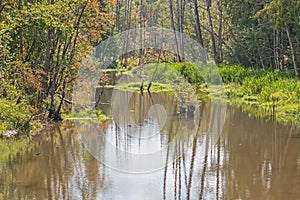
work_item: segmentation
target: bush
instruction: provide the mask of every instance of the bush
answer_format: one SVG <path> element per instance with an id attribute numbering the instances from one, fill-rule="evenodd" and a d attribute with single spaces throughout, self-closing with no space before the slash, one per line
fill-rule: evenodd
<path id="1" fill-rule="evenodd" d="M 204 81 L 204 80 L 196 66 L 193 65 L 189 63 L 171 63 L 167 65 L 180 73 L 189 83 L 195 83 L 193 84 L 199 83 L 203 83 Z"/>
<path id="2" fill-rule="evenodd" d="M 277 120 L 281 122 L 291 122 L 297 126 L 299 125 L 300 103 L 300 81 L 295 79 L 289 71 L 283 72 L 276 70 L 272 70 L 258 69 L 254 70 L 250 68 L 244 68 L 238 65 L 233 66 L 219 65 L 219 70 L 223 81 L 226 85 L 226 93 L 231 99 L 234 99 L 241 103 L 260 105 L 254 109 L 256 114 L 263 113 L 267 116 L 275 114 L 271 112 L 269 114 L 264 111 L 273 107 L 276 111 Z M 250 108 L 250 112 L 254 112 Z"/>
<path id="3" fill-rule="evenodd" d="M 6 130 L 26 130 L 29 128 L 30 116 L 31 118 L 30 112 L 28 108 L 25 104 L 22 103 L 16 104 L 8 100 L 4 99 L 0 99 L 0 134 L 1 134 Z"/>

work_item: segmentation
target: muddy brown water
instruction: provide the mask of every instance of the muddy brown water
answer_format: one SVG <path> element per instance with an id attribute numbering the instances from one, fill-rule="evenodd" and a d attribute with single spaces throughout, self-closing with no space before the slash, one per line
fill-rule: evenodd
<path id="1" fill-rule="evenodd" d="M 191 117 L 178 113 L 176 103 L 172 97 L 163 94 L 141 95 L 137 93 L 120 92 L 119 96 L 120 100 L 116 107 L 110 107 L 111 92 L 104 92 L 100 107 L 107 114 L 112 114 L 113 118 L 91 130 L 91 124 L 85 123 L 81 124 L 72 120 L 67 121 L 47 132 L 45 136 L 40 136 L 15 140 L 2 140 L 0 144 L 0 199 L 230 199 L 300 199 L 300 130 L 254 118 L 249 115 L 228 106 L 224 108 L 218 104 L 212 103 L 201 103 L 195 115 Z M 157 162 L 152 160 L 156 165 L 144 165 L 140 163 L 142 167 L 131 169 L 131 155 L 146 155 L 159 152 L 163 159 L 157 158 Z M 226 109 L 226 116 L 224 113 L 221 109 Z M 92 145 L 92 150 L 87 147 Z M 115 148 L 112 154 L 111 148 Z M 97 132 L 100 128 L 102 133 Z M 98 139 L 100 133 L 102 138 Z M 224 116 L 224 120 L 220 116 Z"/>

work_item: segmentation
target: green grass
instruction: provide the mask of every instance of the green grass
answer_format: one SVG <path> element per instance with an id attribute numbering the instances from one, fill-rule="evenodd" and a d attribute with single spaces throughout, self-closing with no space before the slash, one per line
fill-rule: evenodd
<path id="1" fill-rule="evenodd" d="M 244 111 L 249 112 L 260 118 L 274 119 L 279 122 L 289 124 L 296 126 L 300 126 L 300 81 L 295 79 L 290 72 L 280 72 L 276 70 L 270 70 L 262 69 L 254 70 L 250 68 L 245 68 L 237 65 L 233 66 L 220 65 L 219 70 L 226 88 L 226 93 L 229 98 L 229 103 L 234 106 L 241 107 Z"/>
<path id="2" fill-rule="evenodd" d="M 82 109 L 77 112 L 62 115 L 63 119 L 74 118 L 86 118 L 97 119 L 97 121 L 101 123 L 102 122 L 110 118 L 104 114 L 103 114 L 101 110 L 93 110 L 89 108 L 84 108 L 86 109 Z"/>
<path id="3" fill-rule="evenodd" d="M 164 63 L 159 65 L 156 75 L 160 77 L 161 82 L 166 83 L 164 80 L 175 80 L 179 75 L 185 79 L 197 92 L 199 98 L 206 99 L 226 100 L 230 105 L 241 108 L 243 111 L 248 112 L 259 118 L 270 119 L 274 119 L 280 123 L 291 124 L 294 126 L 300 126 L 300 81 L 294 78 L 293 72 L 287 71 L 282 71 L 266 69 L 254 69 L 236 65 L 218 65 L 218 71 L 213 68 L 205 66 L 198 66 L 198 68 L 188 63 Z M 172 83 L 168 83 L 157 88 L 153 87 L 153 91 L 159 92 L 161 91 L 166 92 Z M 145 71 L 150 75 L 154 73 L 155 64 L 149 64 Z M 219 83 L 218 80 L 220 76 L 224 85 L 223 89 L 220 84 L 214 86 L 214 83 Z M 209 81 L 211 83 L 209 88 L 207 87 Z M 204 77 L 208 82 L 204 82 Z M 139 89 L 139 85 L 135 85 L 138 89 Z M 200 73 L 199 68 L 202 73 Z"/>
<path id="4" fill-rule="evenodd" d="M 240 108 L 244 111 L 250 113 L 258 118 L 273 119 L 281 123 L 290 124 L 294 126 L 300 126 L 300 81 L 295 79 L 290 71 L 280 72 L 276 70 L 258 69 L 255 70 L 237 65 L 230 66 L 226 65 L 218 65 L 219 73 L 204 66 L 201 72 L 211 80 L 217 80 L 220 74 L 225 87 L 221 89 L 219 85 L 211 85 L 208 89 L 205 81 L 198 68 L 188 63 L 161 63 L 157 65 L 156 63 L 151 63 L 144 66 L 142 76 L 144 80 L 144 90 L 145 92 L 152 77 L 156 72 L 150 91 L 153 92 L 173 95 L 179 99 L 186 99 L 189 94 L 186 89 L 192 89 L 196 91 L 199 98 L 206 100 L 213 98 L 226 100 L 231 105 Z M 0 135 L 7 130 L 27 131 L 31 129 L 43 129 L 42 122 L 31 117 L 29 106 L 22 102 L 17 104 L 8 99 L 0 98 Z M 82 117 L 96 118 L 101 122 L 109 118 L 99 111 L 93 111 L 89 109 L 83 109 L 75 114 L 63 115 L 63 118 Z M 141 80 L 129 83 L 126 83 L 116 86 L 120 89 L 140 92 Z M 134 69 L 126 74 L 131 74 L 133 78 L 138 76 L 139 71 Z M 183 106 L 186 103 L 182 102 Z"/>
<path id="5" fill-rule="evenodd" d="M 156 93 L 173 94 L 172 90 L 169 84 L 166 84 L 153 82 L 151 85 L 150 91 Z M 121 84 L 117 86 L 118 89 L 131 91 L 138 92 L 140 91 L 141 83 L 142 82 L 134 82 L 136 83 Z M 147 91 L 148 85 L 150 83 L 145 83 L 143 86 L 144 91 Z"/>
<path id="6" fill-rule="evenodd" d="M 187 83 L 186 87 L 190 86 L 197 91 L 197 96 L 204 100 L 214 99 L 219 101 L 226 100 L 230 105 L 241 108 L 244 111 L 250 113 L 258 118 L 273 119 L 281 123 L 291 124 L 295 126 L 300 126 L 300 81 L 295 79 L 293 74 L 289 71 L 283 71 L 264 69 L 254 69 L 236 65 L 218 65 L 216 69 L 205 66 L 198 66 L 199 68 L 188 63 L 162 63 L 158 64 L 152 63 L 144 66 L 142 76 L 150 79 L 155 73 L 155 67 L 157 66 L 156 78 L 158 83 L 153 83 L 150 91 L 171 94 L 174 89 L 174 84 L 171 80 L 179 80 L 179 76 L 184 78 Z M 139 91 L 141 82 L 135 82 L 126 84 L 119 86 L 120 89 Z M 213 84 L 219 82 L 220 76 L 225 87 L 221 88 L 221 84 Z M 139 72 L 130 71 L 133 76 L 137 76 Z M 147 87 L 147 83 L 144 83 L 144 91 Z M 180 97 L 185 95 L 181 92 Z M 206 85 L 210 84 L 209 89 Z M 184 82 L 179 81 L 181 85 Z"/>

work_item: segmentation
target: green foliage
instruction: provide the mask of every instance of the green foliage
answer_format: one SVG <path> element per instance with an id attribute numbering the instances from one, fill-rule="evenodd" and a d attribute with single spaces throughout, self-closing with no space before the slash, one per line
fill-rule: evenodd
<path id="1" fill-rule="evenodd" d="M 203 83 L 204 81 L 203 77 L 202 77 L 200 72 L 198 68 L 190 63 L 169 63 L 168 66 L 175 69 L 190 83 Z"/>
<path id="2" fill-rule="evenodd" d="M 264 9 L 259 10 L 255 15 L 256 18 L 268 16 L 270 16 L 275 28 L 281 27 L 285 23 L 289 23 L 294 20 L 295 16 L 296 18 L 298 13 L 299 14 L 300 5 L 300 1 L 296 0 L 273 0 L 265 4 Z"/>
<path id="3" fill-rule="evenodd" d="M 94 110 L 90 108 L 86 108 L 84 109 L 80 109 L 79 111 L 72 113 L 68 114 L 64 114 L 62 117 L 65 119 L 70 118 L 81 118 L 96 119 L 100 122 L 107 120 L 109 118 L 104 114 L 103 114 L 101 110 Z"/>
<path id="4" fill-rule="evenodd" d="M 173 94 L 170 85 L 161 83 L 154 82 L 151 86 L 151 92 L 159 93 L 172 94 Z M 139 82 L 135 82 L 137 83 L 131 83 L 118 85 L 118 88 L 122 90 L 126 90 L 133 91 L 137 92 L 141 90 L 140 89 L 141 83 Z M 148 86 L 148 82 L 147 84 L 144 84 L 143 87 L 144 91 L 147 91 Z"/>
<path id="5" fill-rule="evenodd" d="M 203 79 L 196 67 L 191 64 L 185 63 L 151 63 L 135 69 L 129 73 L 126 74 L 132 78 L 128 84 L 128 82 L 122 83 L 118 86 L 120 89 L 127 90 L 139 91 L 143 82 L 143 87 L 144 91 L 147 91 L 149 82 L 153 83 L 150 88 L 150 92 L 165 93 L 170 94 L 174 96 L 178 102 L 181 107 L 186 107 L 189 103 L 197 101 L 194 88 L 195 85 L 202 83 Z"/>
<path id="6" fill-rule="evenodd" d="M 239 63 L 244 66 L 250 66 L 256 69 L 266 68 L 270 68 L 283 70 L 283 68 L 292 68 L 291 54 L 289 43 L 285 29 L 286 25 L 291 31 L 292 40 L 296 41 L 299 40 L 300 34 L 299 30 L 300 2 L 299 0 L 269 0 L 265 1 L 259 0 L 258 1 L 246 0 L 242 1 L 238 0 L 224 0 L 225 12 L 225 19 L 229 22 L 227 26 L 224 26 L 226 38 L 224 38 L 231 48 L 231 52 L 224 51 L 225 53 L 224 59 L 227 64 Z M 297 52 L 296 54 L 299 55 L 299 42 L 294 42 L 294 45 Z"/>
<path id="7" fill-rule="evenodd" d="M 300 81 L 290 77 L 290 73 L 282 73 L 278 71 L 264 70 L 265 69 L 254 70 L 250 68 L 244 68 L 240 66 L 232 66 L 220 65 L 219 67 L 222 78 L 226 85 L 226 95 L 230 98 L 230 102 L 241 107 L 244 105 L 241 104 L 255 105 L 255 108 L 245 106 L 244 109 L 253 113 L 257 116 L 264 117 L 269 117 L 276 114 L 272 113 L 275 109 L 277 117 L 276 120 L 283 122 L 290 122 L 298 126 L 299 125 L 300 105 Z"/>
<path id="8" fill-rule="evenodd" d="M 16 104 L 12 102 L 5 99 L 0 99 L 0 134 L 2 133 L 6 130 L 28 130 L 31 117 L 30 113 L 27 106 L 23 103 Z"/>
<path id="9" fill-rule="evenodd" d="M 41 129 L 44 120 L 47 121 L 47 117 L 39 117 L 44 116 L 50 109 L 54 114 L 48 117 L 57 118 L 64 105 L 68 111 L 69 107 L 64 104 L 63 98 L 58 98 L 58 95 L 67 97 L 71 96 L 72 88 L 79 66 L 82 60 L 91 50 L 94 44 L 99 43 L 106 35 L 109 31 L 112 23 L 111 19 L 106 10 L 106 1 L 87 0 L 66 0 L 44 1 L 29 1 L 5 0 L 0 2 L 0 89 L 1 107 L 0 124 L 1 130 L 14 129 L 27 129 L 29 126 L 35 129 Z M 32 115 L 33 120 L 28 124 L 24 124 L 28 116 Z M 32 113 L 29 113 L 29 107 Z M 12 105 L 10 109 L 8 105 Z"/>

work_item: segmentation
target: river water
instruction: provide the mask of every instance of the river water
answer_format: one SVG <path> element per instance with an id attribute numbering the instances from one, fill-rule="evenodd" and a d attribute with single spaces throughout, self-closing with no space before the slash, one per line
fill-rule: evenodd
<path id="1" fill-rule="evenodd" d="M 300 199 L 300 131 L 289 127 L 257 119 L 236 109 L 219 104 L 204 102 L 200 103 L 193 114 L 180 114 L 173 97 L 162 94 L 141 94 L 121 91 L 117 93 L 119 101 L 110 106 L 112 92 L 108 91 L 104 93 L 99 107 L 113 118 L 101 124 L 94 121 L 80 122 L 73 120 L 68 120 L 50 130 L 45 131 L 45 135 L 1 141 L 0 146 L 0 199 L 182 199 Z"/>

